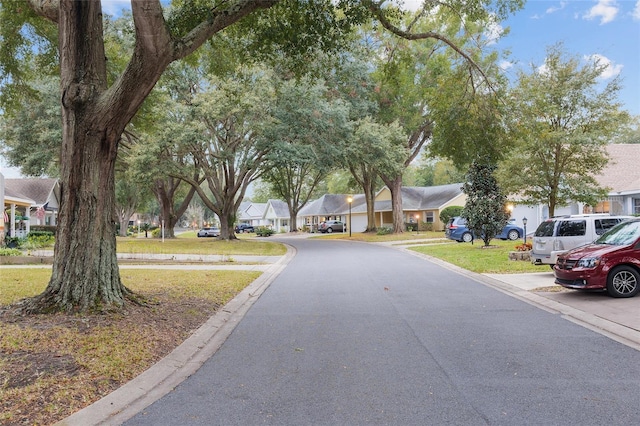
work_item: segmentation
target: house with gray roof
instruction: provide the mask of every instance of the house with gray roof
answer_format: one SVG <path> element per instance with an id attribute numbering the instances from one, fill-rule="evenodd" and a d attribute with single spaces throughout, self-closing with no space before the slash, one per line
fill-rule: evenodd
<path id="1" fill-rule="evenodd" d="M 287 203 L 281 200 L 269 199 L 264 210 L 263 218 L 265 225 L 277 232 L 289 232 L 291 228 L 290 223 L 290 212 Z"/>
<path id="2" fill-rule="evenodd" d="M 607 151 L 610 158 L 610 161 L 601 174 L 596 177 L 599 184 L 604 187 L 609 189 L 608 199 L 603 201 L 593 208 L 593 213 L 608 213 L 620 215 L 640 215 L 640 144 L 612 144 L 607 146 Z"/>
<path id="3" fill-rule="evenodd" d="M 8 236 L 17 237 L 27 236 L 32 225 L 56 225 L 57 214 L 59 206 L 60 194 L 60 187 L 57 179 L 43 178 L 5 179 L 0 173 L 0 195 L 3 205 L 3 219 L 1 232 Z"/>
<path id="4" fill-rule="evenodd" d="M 467 197 L 462 191 L 462 183 L 453 184 L 428 187 L 401 187 L 402 197 L 404 222 L 408 224 L 414 223 L 422 229 L 428 227 L 435 230 L 443 229 L 444 225 L 439 218 L 440 210 L 453 205 L 464 206 Z M 305 221 L 305 225 L 313 232 L 317 229 L 317 225 L 323 221 L 330 220 L 340 220 L 348 224 L 350 220 L 353 232 L 363 232 L 367 226 L 367 207 L 364 193 L 351 196 L 352 202 L 348 203 L 349 195 L 341 194 L 327 194 L 302 208 L 299 216 Z M 376 227 L 393 226 L 393 216 L 390 190 L 385 186 L 376 195 L 374 201 L 374 211 Z"/>
<path id="5" fill-rule="evenodd" d="M 265 211 L 267 207 L 267 203 L 242 202 L 238 212 L 236 220 L 238 224 L 248 224 L 255 227 L 261 226 L 265 226 L 268 222 L 265 222 L 263 218 Z"/>
<path id="6" fill-rule="evenodd" d="M 349 200 L 350 195 L 342 194 L 326 194 L 321 197 L 309 203 L 301 209 L 298 215 L 298 219 L 302 221 L 302 228 L 312 232 L 316 232 L 320 223 L 329 220 L 339 220 L 348 224 Z M 352 210 L 357 203 L 364 202 L 364 195 L 359 194 L 352 197 Z M 366 227 L 366 207 L 365 210 L 365 229 Z"/>

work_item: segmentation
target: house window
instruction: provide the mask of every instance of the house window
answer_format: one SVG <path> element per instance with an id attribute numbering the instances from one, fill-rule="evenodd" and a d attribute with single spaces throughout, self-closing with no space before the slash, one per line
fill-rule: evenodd
<path id="1" fill-rule="evenodd" d="M 426 212 L 425 213 L 425 222 L 428 223 L 432 223 L 434 222 L 434 218 L 435 216 L 433 211 L 428 211 Z"/>
<path id="2" fill-rule="evenodd" d="M 640 215 L 640 199 L 633 199 L 633 213 L 637 215 Z"/>

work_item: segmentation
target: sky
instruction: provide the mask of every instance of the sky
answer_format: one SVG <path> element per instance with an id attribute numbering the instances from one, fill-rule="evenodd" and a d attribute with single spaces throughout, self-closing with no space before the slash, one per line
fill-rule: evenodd
<path id="1" fill-rule="evenodd" d="M 640 116 L 640 0 L 528 0 L 524 8 L 501 24 L 503 28 L 510 27 L 510 33 L 498 41 L 494 47 L 511 51 L 510 60 L 501 64 L 506 72 L 513 76 L 518 68 L 530 72 L 530 63 L 539 66 L 543 64 L 547 47 L 561 42 L 570 55 L 582 58 L 588 58 L 597 55 L 602 64 L 607 64 L 607 70 L 603 76 L 603 84 L 618 74 L 622 80 L 622 89 L 619 94 L 619 100 L 625 109 L 633 115 Z M 129 8 L 130 0 L 102 0 L 103 12 L 113 15 L 118 15 L 122 8 Z M 19 177 L 19 171 L 14 168 L 5 167 L 0 157 L 0 171 L 8 178 Z M 406 6 L 410 8 L 421 2 L 418 0 L 405 0 Z"/>

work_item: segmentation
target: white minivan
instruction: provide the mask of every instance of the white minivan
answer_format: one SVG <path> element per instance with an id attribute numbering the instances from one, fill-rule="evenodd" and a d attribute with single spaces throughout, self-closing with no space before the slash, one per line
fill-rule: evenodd
<path id="1" fill-rule="evenodd" d="M 558 255 L 573 248 L 593 242 L 597 237 L 619 223 L 632 218 L 631 216 L 612 216 L 608 214 L 585 214 L 581 215 L 574 215 L 554 217 L 543 221 L 536 230 L 532 239 L 532 249 L 530 253 L 531 262 L 538 265 L 547 264 L 553 266 L 556 262 Z"/>

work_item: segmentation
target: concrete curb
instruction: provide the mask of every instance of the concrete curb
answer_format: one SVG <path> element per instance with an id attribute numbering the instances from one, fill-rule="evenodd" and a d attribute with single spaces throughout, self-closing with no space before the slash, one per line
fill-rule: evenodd
<path id="1" fill-rule="evenodd" d="M 287 245 L 287 253 L 277 262 L 272 265 L 257 279 L 229 302 L 186 340 L 163 359 L 138 376 L 108 395 L 55 424 L 61 426 L 120 425 L 172 390 L 201 367 L 222 345 L 248 310 L 295 255 L 296 251 L 292 246 Z"/>

